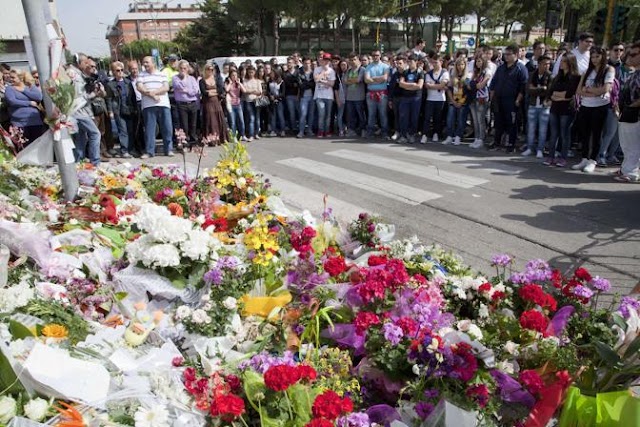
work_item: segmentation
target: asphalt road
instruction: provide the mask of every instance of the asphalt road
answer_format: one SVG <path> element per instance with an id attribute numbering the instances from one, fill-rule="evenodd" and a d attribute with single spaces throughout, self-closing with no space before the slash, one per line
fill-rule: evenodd
<path id="1" fill-rule="evenodd" d="M 608 174 L 615 168 L 599 169 L 591 175 L 566 169 L 544 166 L 537 158 L 471 149 L 468 145 L 448 146 L 433 143 L 408 145 L 379 140 L 264 138 L 248 144 L 254 168 L 273 180 L 273 187 L 281 190 L 284 203 L 294 210 L 308 209 L 318 216 L 323 210 L 323 196 L 328 194 L 328 203 L 340 220 L 346 223 L 362 211 L 378 214 L 387 222 L 395 224 L 397 237 L 417 236 L 424 242 L 437 243 L 460 254 L 468 264 L 480 271 L 491 273 L 490 258 L 495 253 L 508 253 L 516 256 L 516 268 L 522 268 L 528 259 L 543 258 L 565 272 L 583 265 L 593 274 L 610 279 L 616 292 L 627 294 L 640 283 L 640 185 L 616 183 Z M 206 148 L 208 155 L 201 160 L 204 167 L 213 166 L 220 148 Z M 155 157 L 151 162 L 182 163 L 181 155 L 173 158 Z M 197 155 L 188 152 L 186 160 L 190 164 L 197 164 Z"/>

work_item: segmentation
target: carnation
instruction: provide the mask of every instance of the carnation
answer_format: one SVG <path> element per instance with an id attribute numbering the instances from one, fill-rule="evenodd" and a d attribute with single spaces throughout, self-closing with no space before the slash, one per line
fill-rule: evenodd
<path id="1" fill-rule="evenodd" d="M 540 312 L 536 310 L 532 309 L 533 310 L 528 310 L 522 313 L 519 320 L 520 324 L 523 328 L 537 331 L 541 333 L 545 331 L 548 325 L 548 319 Z"/>
<path id="2" fill-rule="evenodd" d="M 543 380 L 537 372 L 533 370 L 525 370 L 520 373 L 519 380 L 525 385 L 529 392 L 533 394 L 537 394 L 541 391 L 544 386 Z"/>
<path id="3" fill-rule="evenodd" d="M 211 407 L 210 412 L 212 416 L 220 416 L 227 422 L 231 421 L 245 412 L 245 404 L 243 399 L 238 396 L 232 394 L 217 396 Z"/>
<path id="4" fill-rule="evenodd" d="M 278 365 L 270 367 L 264 374 L 264 379 L 266 387 L 275 391 L 283 391 L 287 389 L 292 385 L 296 383 L 300 380 L 300 372 L 297 367 L 285 365 Z"/>
<path id="5" fill-rule="evenodd" d="M 346 271 L 346 264 L 344 258 L 340 256 L 336 257 L 332 257 L 328 259 L 328 260 L 324 262 L 324 269 L 331 277 L 335 277 Z"/>
<path id="6" fill-rule="evenodd" d="M 356 333 L 359 335 L 363 335 L 364 333 L 370 326 L 380 324 L 380 320 L 378 316 L 374 313 L 370 312 L 359 312 L 354 320 L 354 322 L 356 329 Z"/>
<path id="7" fill-rule="evenodd" d="M 324 418 L 330 420 L 336 420 L 341 414 L 351 412 L 353 409 L 353 403 L 348 397 L 342 398 L 335 392 L 331 390 L 327 390 L 316 397 L 312 407 L 312 412 L 315 418 Z"/>

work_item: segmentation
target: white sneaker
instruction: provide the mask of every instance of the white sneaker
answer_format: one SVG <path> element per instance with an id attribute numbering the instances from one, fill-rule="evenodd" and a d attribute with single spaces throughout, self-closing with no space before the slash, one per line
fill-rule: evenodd
<path id="1" fill-rule="evenodd" d="M 583 172 L 588 173 L 592 173 L 594 172 L 596 168 L 597 162 L 593 160 L 589 160 L 587 165 L 582 169 Z"/>
<path id="2" fill-rule="evenodd" d="M 585 168 L 589 163 L 589 160 L 585 158 L 583 158 L 581 162 L 571 167 L 572 170 L 581 170 Z"/>
<path id="3" fill-rule="evenodd" d="M 536 157 L 536 158 L 540 159 L 544 158 L 544 154 L 542 150 L 537 150 Z"/>
<path id="4" fill-rule="evenodd" d="M 527 148 L 524 152 L 521 153 L 522 156 L 529 156 L 534 153 L 533 152 L 531 149 Z"/>
<path id="5" fill-rule="evenodd" d="M 420 143 L 422 144 L 426 144 L 428 140 L 428 137 L 425 135 L 424 134 L 421 138 Z"/>
<path id="6" fill-rule="evenodd" d="M 453 140 L 449 135 L 442 143 L 443 145 L 447 145 L 452 143 L 453 141 Z"/>
<path id="7" fill-rule="evenodd" d="M 456 136 L 452 144 L 457 146 L 461 144 L 461 138 L 457 136 Z"/>
<path id="8" fill-rule="evenodd" d="M 432 142 L 436 143 L 439 142 L 438 134 L 436 133 L 435 132 L 432 138 Z"/>
<path id="9" fill-rule="evenodd" d="M 470 147 L 474 149 L 477 149 L 482 147 L 484 143 L 483 142 L 482 140 L 478 139 L 476 139 Z"/>
<path id="10" fill-rule="evenodd" d="M 398 132 L 395 132 L 391 138 L 394 141 L 398 140 L 398 139 L 400 136 Z"/>

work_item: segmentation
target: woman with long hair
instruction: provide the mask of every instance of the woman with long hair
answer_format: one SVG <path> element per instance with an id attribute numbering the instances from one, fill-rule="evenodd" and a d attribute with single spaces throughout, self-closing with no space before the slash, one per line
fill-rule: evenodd
<path id="1" fill-rule="evenodd" d="M 40 109 L 40 104 L 43 98 L 40 88 L 34 84 L 30 72 L 11 70 L 9 74 L 11 85 L 5 86 L 5 101 L 8 107 L 11 124 L 23 130 L 23 137 L 28 142 L 32 142 L 44 133 L 47 128 L 43 122 Z"/>
<path id="2" fill-rule="evenodd" d="M 455 62 L 451 75 L 451 79 L 447 90 L 447 94 L 449 101 L 449 107 L 447 117 L 447 137 L 442 143 L 447 144 L 460 145 L 466 123 L 466 120 L 469 109 L 468 104 L 468 90 L 467 85 L 471 82 L 467 75 L 467 62 L 465 57 L 461 56 Z"/>
<path id="3" fill-rule="evenodd" d="M 345 131 L 344 116 L 346 101 L 346 86 L 348 66 L 347 62 L 341 59 L 336 70 L 336 80 L 334 88 L 336 103 L 336 121 L 338 130 L 338 134 L 341 138 L 345 136 Z"/>
<path id="4" fill-rule="evenodd" d="M 285 137 L 284 99 L 285 95 L 284 87 L 281 70 L 272 70 L 271 72 L 269 84 L 270 111 L 271 125 L 271 133 L 268 135 L 272 137 L 278 136 Z"/>
<path id="5" fill-rule="evenodd" d="M 229 74 L 228 80 L 225 86 L 225 90 L 228 95 L 227 99 L 230 104 L 229 115 L 229 122 L 233 134 L 237 136 L 238 140 L 246 141 L 244 119 L 241 102 L 241 97 L 245 90 L 244 85 L 239 81 L 238 71 L 232 69 Z"/>
<path id="6" fill-rule="evenodd" d="M 484 144 L 484 140 L 486 136 L 486 115 L 489 104 L 489 92 L 488 85 L 491 79 L 492 75 L 487 59 L 482 55 L 477 55 L 475 59 L 471 78 L 470 79 L 470 86 L 475 92 L 475 99 L 468 104 L 471 112 L 474 129 L 474 141 L 471 145 L 471 148 L 481 148 Z"/>
<path id="7" fill-rule="evenodd" d="M 212 64 L 207 64 L 204 69 L 204 76 L 199 82 L 202 99 L 202 115 L 203 119 L 202 134 L 203 138 L 210 138 L 212 135 L 214 140 L 209 142 L 210 145 L 226 143 L 229 140 L 228 129 L 223 108 L 220 101 L 224 98 L 225 94 L 223 81 L 218 72 L 217 67 Z"/>
<path id="8" fill-rule="evenodd" d="M 581 103 L 576 120 L 579 130 L 582 134 L 582 161 L 578 164 L 571 167 L 575 170 L 581 170 L 586 173 L 594 173 L 597 163 L 597 157 L 600 151 L 601 137 L 611 99 L 611 90 L 615 76 L 615 69 L 607 64 L 607 53 L 605 49 L 600 47 L 592 47 L 590 53 L 590 61 L 586 72 L 582 77 L 577 90 Z"/>
<path id="9" fill-rule="evenodd" d="M 269 123 L 268 111 L 268 107 L 261 107 L 256 104 L 256 129 L 255 134 L 257 139 L 258 136 L 265 136 L 262 133 L 267 131 Z M 256 78 L 260 81 L 261 87 L 261 96 L 267 96 L 267 78 L 264 66 L 260 65 L 256 68 Z"/>
<path id="10" fill-rule="evenodd" d="M 580 76 L 576 58 L 574 54 L 567 52 L 562 56 L 558 75 L 553 80 L 549 89 L 548 94 L 551 104 L 549 120 L 550 136 L 547 145 L 548 156 L 543 163 L 550 166 L 566 167 L 567 159 L 571 141 L 571 123 L 575 112 L 572 101 L 574 98 L 577 88 L 580 82 Z"/>
<path id="11" fill-rule="evenodd" d="M 258 96 L 262 95 L 262 85 L 260 81 L 256 76 L 256 69 L 252 66 L 247 67 L 246 76 L 243 82 L 245 90 L 243 94 L 244 102 L 244 108 L 245 118 L 247 122 L 247 133 L 248 141 L 252 141 L 254 139 L 260 139 L 257 131 L 259 127 L 257 123 L 257 119 L 256 100 Z"/>

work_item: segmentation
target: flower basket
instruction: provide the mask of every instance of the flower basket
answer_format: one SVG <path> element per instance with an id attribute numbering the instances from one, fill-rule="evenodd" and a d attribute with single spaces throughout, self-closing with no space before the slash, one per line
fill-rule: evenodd
<path id="1" fill-rule="evenodd" d="M 613 392 L 599 393 L 594 396 L 583 395 L 577 387 L 571 387 L 568 391 L 559 421 L 558 427 L 607 427 L 630 426 L 640 419 L 640 399 L 632 395 L 631 390 Z"/>

